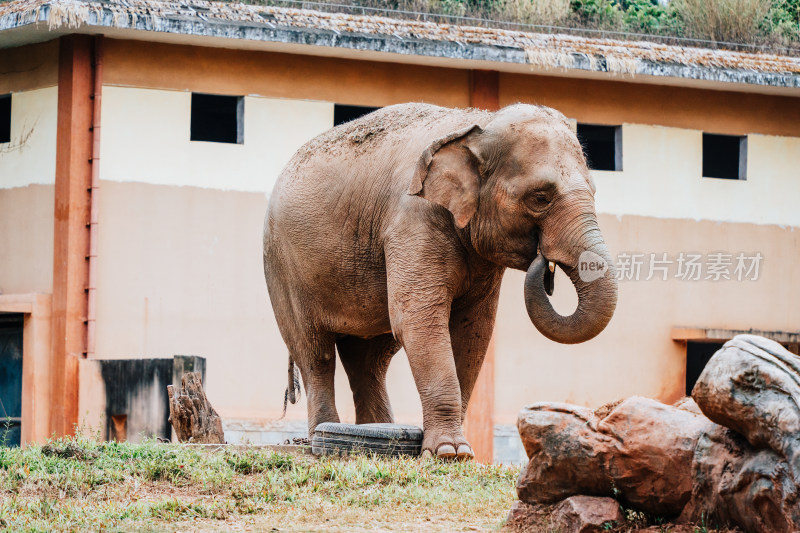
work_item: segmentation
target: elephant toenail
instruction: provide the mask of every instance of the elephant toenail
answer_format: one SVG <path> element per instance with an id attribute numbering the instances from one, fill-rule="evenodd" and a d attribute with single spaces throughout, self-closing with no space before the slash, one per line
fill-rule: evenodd
<path id="1" fill-rule="evenodd" d="M 426 449 L 422 451 L 421 457 L 424 459 L 429 459 L 433 457 L 433 455 L 431 451 L 427 449 Z"/>
<path id="2" fill-rule="evenodd" d="M 458 446 L 457 454 L 459 458 L 467 459 L 472 458 L 474 454 L 470 446 L 463 444 Z"/>
<path id="3" fill-rule="evenodd" d="M 452 445 L 446 444 L 439 447 L 436 452 L 437 456 L 441 458 L 450 458 L 456 456 L 456 450 Z"/>

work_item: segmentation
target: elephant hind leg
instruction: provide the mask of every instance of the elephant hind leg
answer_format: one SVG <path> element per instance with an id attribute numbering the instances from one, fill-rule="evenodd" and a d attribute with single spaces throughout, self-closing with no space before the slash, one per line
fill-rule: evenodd
<path id="1" fill-rule="evenodd" d="M 400 345 L 391 334 L 385 334 L 369 339 L 350 336 L 344 336 L 337 339 L 336 344 L 343 366 L 347 374 L 353 394 L 357 424 L 370 423 L 393 423 L 393 415 L 386 387 L 386 373 L 392 357 L 399 349 Z"/>
<path id="2" fill-rule="evenodd" d="M 302 331 L 296 333 L 287 344 L 289 348 L 291 358 L 301 374 L 307 400 L 309 437 L 313 436 L 316 426 L 324 422 L 340 422 L 335 403 L 334 378 L 336 362 L 335 353 L 334 334 L 326 332 Z"/>

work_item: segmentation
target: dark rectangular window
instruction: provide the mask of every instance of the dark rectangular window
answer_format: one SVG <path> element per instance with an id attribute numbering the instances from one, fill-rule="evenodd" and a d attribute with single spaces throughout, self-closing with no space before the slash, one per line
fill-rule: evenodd
<path id="1" fill-rule="evenodd" d="M 380 108 L 379 107 L 359 106 L 335 104 L 334 107 L 334 126 L 336 126 L 359 118 Z"/>
<path id="2" fill-rule="evenodd" d="M 244 112 L 244 98 L 240 96 L 232 96 L 192 93 L 191 106 L 191 127 L 190 140 L 197 141 L 242 144 L 244 140 L 243 116 Z"/>
<path id="3" fill-rule="evenodd" d="M 747 154 L 747 136 L 722 135 L 703 133 L 703 148 L 702 177 L 741 180 L 746 180 Z"/>
<path id="4" fill-rule="evenodd" d="M 11 94 L 7 94 L 5 95 L 0 95 L 0 143 L 5 143 L 10 142 L 11 138 Z"/>
<path id="5" fill-rule="evenodd" d="M 577 136 L 583 147 L 589 168 L 593 170 L 622 171 L 622 126 L 596 125 L 577 123 Z"/>

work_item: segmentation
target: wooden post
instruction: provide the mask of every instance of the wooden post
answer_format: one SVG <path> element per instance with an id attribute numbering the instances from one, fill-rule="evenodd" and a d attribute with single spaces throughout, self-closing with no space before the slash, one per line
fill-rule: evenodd
<path id="1" fill-rule="evenodd" d="M 87 296 L 90 208 L 93 103 L 92 98 L 93 85 L 92 40 L 89 36 L 71 35 L 60 38 L 59 49 L 57 138 L 56 154 L 53 292 L 52 306 L 51 431 L 58 435 L 73 435 L 78 419 L 78 363 L 86 349 Z"/>
<path id="2" fill-rule="evenodd" d="M 487 351 L 481 370 L 472 394 L 464 423 L 465 436 L 472 446 L 476 461 L 488 464 L 492 463 L 494 458 L 494 410 L 495 388 L 495 364 L 494 341 L 492 340 Z M 473 70 L 470 76 L 470 103 L 472 107 L 495 111 L 499 109 L 499 72 L 493 71 Z"/>

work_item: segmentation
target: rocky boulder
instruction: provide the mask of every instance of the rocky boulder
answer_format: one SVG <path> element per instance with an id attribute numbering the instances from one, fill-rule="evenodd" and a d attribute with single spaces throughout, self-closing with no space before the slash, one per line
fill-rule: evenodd
<path id="1" fill-rule="evenodd" d="M 517 486 L 519 499 L 531 503 L 555 503 L 574 494 L 615 497 L 636 509 L 664 516 L 678 516 L 691 497 L 693 485 L 693 460 L 697 441 L 715 425 L 703 416 L 641 397 L 632 397 L 622 402 L 601 419 L 590 409 L 555 403 L 536 404 L 526 407 L 519 415 L 518 428 L 529 459 L 528 467 L 521 473 Z"/>
<path id="2" fill-rule="evenodd" d="M 517 489 L 520 500 L 529 504 L 551 504 L 564 500 L 560 506 L 573 506 L 565 501 L 579 495 L 614 498 L 632 508 L 683 522 L 710 520 L 720 524 L 738 525 L 747 531 L 800 531 L 800 503 L 797 483 L 800 466 L 800 359 L 770 340 L 744 334 L 727 343 L 709 362 L 693 392 L 693 398 L 674 406 L 635 396 L 607 409 L 593 410 L 561 403 L 543 403 L 526 406 L 519 415 L 518 428 L 530 462 L 518 479 Z"/>
<path id="3" fill-rule="evenodd" d="M 685 523 L 711 522 L 736 525 L 748 532 L 787 533 L 800 530 L 800 504 L 797 485 L 785 461 L 773 451 L 768 449 L 754 449 L 741 435 L 721 426 L 715 426 L 713 430 L 702 435 L 698 441 L 693 466 L 693 486 L 692 495 L 677 521 Z"/>
<path id="4" fill-rule="evenodd" d="M 755 335 L 740 335 L 728 342 L 714 355 L 706 366 L 692 392 L 692 396 L 702 411 L 709 419 L 742 435 L 755 448 L 773 450 L 790 464 L 794 478 L 800 480 L 800 357 L 789 352 L 776 342 Z"/>
<path id="5" fill-rule="evenodd" d="M 564 500 L 555 507 L 551 515 L 551 525 L 563 533 L 597 533 L 622 523 L 624 519 L 618 502 L 611 498 L 605 497 L 573 496 Z"/>

